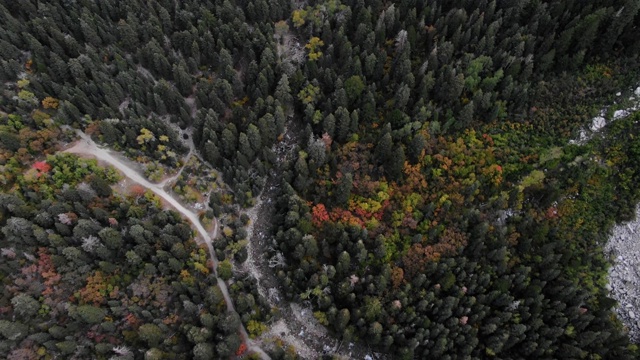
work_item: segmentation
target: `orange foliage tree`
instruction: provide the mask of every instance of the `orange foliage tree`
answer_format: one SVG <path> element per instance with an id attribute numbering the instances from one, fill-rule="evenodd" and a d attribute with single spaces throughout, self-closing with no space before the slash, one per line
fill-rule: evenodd
<path id="1" fill-rule="evenodd" d="M 79 291 L 79 299 L 81 304 L 86 304 L 91 303 L 96 306 L 100 305 L 105 302 L 105 298 L 108 292 L 106 280 L 100 271 L 96 271 L 93 275 L 88 276 L 87 280 L 87 284 L 84 288 Z"/>

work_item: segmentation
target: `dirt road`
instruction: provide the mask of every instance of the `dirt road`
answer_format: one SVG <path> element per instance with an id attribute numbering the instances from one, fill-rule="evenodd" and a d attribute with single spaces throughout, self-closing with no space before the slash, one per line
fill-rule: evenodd
<path id="1" fill-rule="evenodd" d="M 214 228 L 211 235 L 208 232 L 201 224 L 196 213 L 188 209 L 166 192 L 163 188 L 167 181 L 160 183 L 153 183 L 146 179 L 125 160 L 113 155 L 111 151 L 99 147 L 89 136 L 78 130 L 78 134 L 81 139 L 72 147 L 64 151 L 66 152 L 94 157 L 109 164 L 121 172 L 123 175 L 142 186 L 152 191 L 191 222 L 198 232 L 200 236 L 207 246 L 213 263 L 214 272 L 226 303 L 228 311 L 235 311 L 227 286 L 224 281 L 217 277 L 217 269 L 218 261 L 215 254 L 212 243 L 213 239 L 217 236 L 218 228 L 217 222 L 214 218 Z M 248 337 L 246 330 L 241 323 L 239 331 L 250 352 L 254 352 L 260 355 L 262 359 L 271 359 L 266 353 Z"/>

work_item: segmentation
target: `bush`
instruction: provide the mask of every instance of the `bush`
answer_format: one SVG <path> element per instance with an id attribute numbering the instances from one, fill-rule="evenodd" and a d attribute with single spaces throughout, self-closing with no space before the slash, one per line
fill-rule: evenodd
<path id="1" fill-rule="evenodd" d="M 232 278 L 232 265 L 229 260 L 224 260 L 218 264 L 217 271 L 219 277 L 225 281 L 226 281 Z"/>
<path id="2" fill-rule="evenodd" d="M 11 303 L 13 306 L 15 312 L 19 315 L 23 317 L 29 317 L 33 316 L 37 313 L 40 308 L 40 303 L 32 297 L 28 295 L 24 294 L 20 294 L 12 298 Z"/>
<path id="3" fill-rule="evenodd" d="M 0 320 L 0 335 L 9 340 L 17 340 L 17 341 L 21 340 L 27 336 L 29 328 L 25 325 L 21 323 L 16 322 L 12 322 L 4 320 Z"/>
<path id="4" fill-rule="evenodd" d="M 163 339 L 163 333 L 161 329 L 157 325 L 153 324 L 143 324 L 138 330 L 140 339 L 147 342 L 150 347 L 154 347 L 158 346 Z"/>
<path id="5" fill-rule="evenodd" d="M 61 353 L 65 355 L 72 354 L 76 349 L 77 345 L 75 341 L 66 341 L 62 342 L 56 343 L 56 346 Z"/>
<path id="6" fill-rule="evenodd" d="M 100 308 L 88 305 L 82 305 L 77 308 L 77 314 L 81 320 L 89 324 L 97 324 L 103 321 L 106 314 L 105 310 Z"/>

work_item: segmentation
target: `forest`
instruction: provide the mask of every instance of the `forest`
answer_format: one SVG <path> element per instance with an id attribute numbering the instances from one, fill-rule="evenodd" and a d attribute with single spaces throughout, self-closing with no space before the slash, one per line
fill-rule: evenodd
<path id="1" fill-rule="evenodd" d="M 638 86 L 640 3 L 636 0 L 467 0 L 453 1 L 275 0 L 0 1 L 0 323 L 0 354 L 10 359 L 172 359 L 261 358 L 248 347 L 257 343 L 271 359 L 304 358 L 295 346 L 269 330 L 284 312 L 269 300 L 247 268 L 262 264 L 287 303 L 305 306 L 337 342 L 360 344 L 377 358 L 632 359 L 640 355 L 613 309 L 617 305 L 607 290 L 607 270 L 612 262 L 603 251 L 612 225 L 633 218 L 640 198 L 640 112 L 612 123 L 583 143 L 573 141 L 602 108 L 608 117 L 626 105 L 614 95 Z M 179 171 L 171 192 L 185 204 L 198 205 L 203 225 L 220 224 L 220 236 L 213 243 L 217 267 L 188 221 L 143 186 L 122 187 L 123 176 L 93 160 L 61 152 L 77 139 L 71 129 L 81 129 L 97 142 L 136 161 L 149 180 L 158 183 Z M 258 246 L 248 213 L 261 203 L 270 203 L 274 211 L 260 212 L 269 244 Z M 217 278 L 228 286 L 236 311 L 229 311 Z M 345 356 L 328 352 L 317 357 L 340 358 Z M 250 339 L 237 332 L 245 327 Z"/>

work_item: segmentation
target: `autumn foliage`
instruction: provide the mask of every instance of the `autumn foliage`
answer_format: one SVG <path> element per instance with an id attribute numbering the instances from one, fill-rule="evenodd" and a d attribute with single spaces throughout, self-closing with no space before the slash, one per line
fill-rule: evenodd
<path id="1" fill-rule="evenodd" d="M 133 197 L 141 197 L 145 195 L 146 189 L 142 186 L 138 184 L 135 184 L 131 186 L 130 185 L 129 192 Z"/>
<path id="2" fill-rule="evenodd" d="M 45 296 L 54 293 L 54 287 L 57 286 L 60 281 L 61 277 L 56 271 L 55 267 L 52 261 L 51 257 L 48 253 L 46 248 L 40 247 L 38 254 L 38 272 L 42 277 L 44 281 L 45 289 L 42 294 Z"/>
<path id="3" fill-rule="evenodd" d="M 427 263 L 437 261 L 443 256 L 451 256 L 456 254 L 458 250 L 467 244 L 467 236 L 464 234 L 454 229 L 446 229 L 440 238 L 438 243 L 434 244 L 424 244 L 420 243 L 412 245 L 408 252 L 403 257 L 403 261 L 405 273 L 405 279 L 410 279 L 417 274 L 423 272 Z"/>
<path id="4" fill-rule="evenodd" d="M 244 354 L 247 350 L 247 345 L 244 343 L 242 343 L 239 347 L 236 352 L 236 356 L 240 356 Z"/>
<path id="5" fill-rule="evenodd" d="M 92 304 L 98 306 L 104 303 L 108 292 L 107 289 L 107 285 L 103 276 L 102 272 L 97 271 L 92 275 L 88 276 L 87 283 L 85 287 L 79 291 L 79 298 L 81 304 Z"/>
<path id="6" fill-rule="evenodd" d="M 42 104 L 45 109 L 57 109 L 59 105 L 59 100 L 52 97 L 46 97 L 42 100 Z"/>
<path id="7" fill-rule="evenodd" d="M 312 221 L 315 226 L 320 227 L 322 224 L 330 219 L 329 215 L 324 204 L 316 204 L 312 209 Z"/>
<path id="8" fill-rule="evenodd" d="M 37 170 L 41 173 L 46 173 L 50 171 L 52 167 L 44 161 L 40 161 L 35 163 L 33 163 L 35 164 L 31 167 Z"/>

